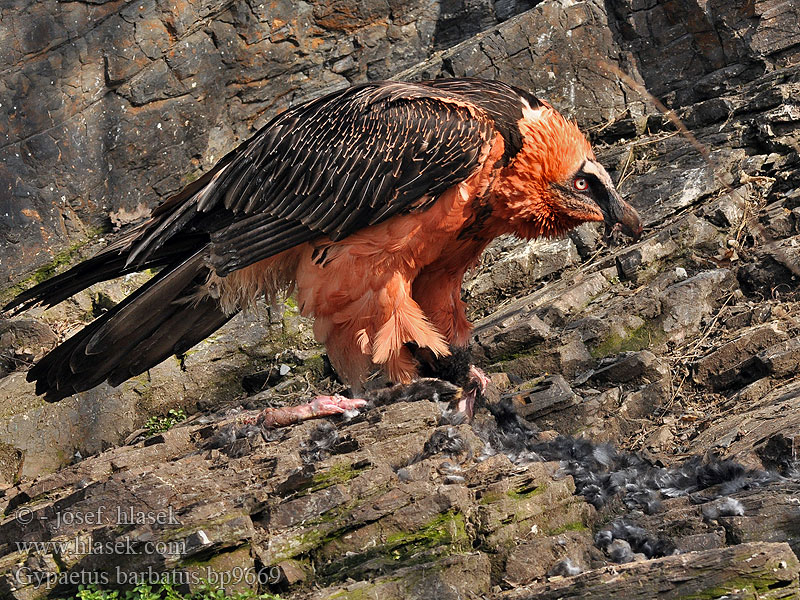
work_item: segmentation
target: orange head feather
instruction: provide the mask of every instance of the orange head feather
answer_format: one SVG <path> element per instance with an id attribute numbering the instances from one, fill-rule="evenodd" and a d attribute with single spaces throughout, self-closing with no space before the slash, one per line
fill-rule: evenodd
<path id="1" fill-rule="evenodd" d="M 530 165 L 531 175 L 537 179 L 547 182 L 561 182 L 577 171 L 585 159 L 595 157 L 590 144 L 575 122 L 566 119 L 558 111 L 547 105 L 539 111 L 526 111 L 527 115 L 519 123 L 525 142 L 523 149 L 525 155 L 524 159 Z"/>
<path id="2" fill-rule="evenodd" d="M 590 144 L 575 122 L 566 119 L 548 104 L 542 103 L 541 107 L 530 109 L 526 107 L 518 124 L 523 140 L 522 148 L 508 165 L 501 170 L 491 198 L 496 228 L 528 238 L 557 236 L 586 221 L 622 222 L 627 231 L 637 236 L 641 229 L 635 211 L 621 199 L 607 173 L 597 161 Z M 586 182 L 579 185 L 579 178 Z"/>

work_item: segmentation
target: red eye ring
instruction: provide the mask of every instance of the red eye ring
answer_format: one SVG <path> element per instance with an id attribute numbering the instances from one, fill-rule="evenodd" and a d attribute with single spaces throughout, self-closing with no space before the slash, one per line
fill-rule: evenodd
<path id="1" fill-rule="evenodd" d="M 588 182 L 586 178 L 580 177 L 576 177 L 573 182 L 573 185 L 576 190 L 582 192 L 588 190 Z"/>

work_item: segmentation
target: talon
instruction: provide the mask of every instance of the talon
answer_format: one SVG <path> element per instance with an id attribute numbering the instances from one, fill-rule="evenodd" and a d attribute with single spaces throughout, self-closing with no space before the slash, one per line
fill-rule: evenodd
<path id="1" fill-rule="evenodd" d="M 491 381 L 490 377 L 482 370 L 474 365 L 470 365 L 469 374 L 470 378 L 478 383 L 480 387 L 481 393 L 485 393 Z"/>

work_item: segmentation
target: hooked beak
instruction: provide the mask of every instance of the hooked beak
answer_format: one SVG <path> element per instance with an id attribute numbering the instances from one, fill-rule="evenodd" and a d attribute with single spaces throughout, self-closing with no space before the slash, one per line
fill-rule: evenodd
<path id="1" fill-rule="evenodd" d="M 643 228 L 638 213 L 633 207 L 622 199 L 606 170 L 597 162 L 593 160 L 586 160 L 582 168 L 583 172 L 595 176 L 600 185 L 596 190 L 595 199 L 603 215 L 603 219 L 605 223 L 606 235 L 618 230 L 636 240 L 642 236 Z"/>
<path id="2" fill-rule="evenodd" d="M 620 230 L 625 234 L 632 238 L 636 241 L 642 236 L 643 228 L 638 213 L 631 205 L 624 201 L 613 186 L 607 187 L 608 195 L 608 200 L 607 207 L 602 207 L 603 211 L 606 233 L 607 236 L 616 230 Z"/>

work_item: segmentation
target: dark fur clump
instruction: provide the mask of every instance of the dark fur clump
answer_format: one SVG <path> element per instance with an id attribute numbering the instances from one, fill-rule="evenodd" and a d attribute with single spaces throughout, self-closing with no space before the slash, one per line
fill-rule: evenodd
<path id="1" fill-rule="evenodd" d="M 703 507 L 702 512 L 705 520 L 710 521 L 714 521 L 721 517 L 725 517 L 740 516 L 744 515 L 745 511 L 744 507 L 740 501 L 733 498 L 727 497 L 721 499 L 716 502 Z"/>
<path id="2" fill-rule="evenodd" d="M 548 441 L 539 441 L 536 429 L 517 414 L 511 401 L 488 407 L 495 421 L 494 425 L 476 428 L 477 433 L 487 444 L 484 455 L 503 453 L 518 465 L 534 461 L 559 461 L 562 474 L 573 476 L 577 493 L 598 509 L 602 509 L 614 498 L 619 497 L 628 510 L 652 514 L 660 511 L 662 499 L 684 496 L 695 504 L 717 501 L 704 509 L 704 518 L 711 519 L 744 514 L 744 508 L 740 501 L 726 497 L 735 492 L 757 488 L 781 478 L 778 473 L 759 470 L 751 470 L 732 460 L 713 457 L 694 456 L 676 467 L 667 468 L 658 466 L 637 454 L 619 451 L 607 443 L 596 444 L 586 439 L 560 436 Z M 677 551 L 674 542 L 667 537 L 654 535 L 630 521 L 619 519 L 596 534 L 595 545 L 605 551 L 612 561 L 621 563 L 635 560 L 640 556 L 651 558 L 670 555 Z"/>
<path id="3" fill-rule="evenodd" d="M 469 374 L 471 363 L 471 355 L 468 348 L 454 346 L 450 346 L 450 355 L 443 357 L 435 357 L 428 348 L 413 348 L 412 351 L 418 365 L 418 372 L 421 377 L 441 379 L 457 386 L 462 387 L 469 383 Z"/>
<path id="4" fill-rule="evenodd" d="M 461 454 L 467 450 L 466 444 L 462 436 L 452 426 L 445 429 L 439 429 L 433 433 L 423 446 L 422 456 L 426 457 L 441 453 L 453 456 Z"/>
<path id="5" fill-rule="evenodd" d="M 442 454 L 451 457 L 462 455 L 466 455 L 466 460 L 470 459 L 472 455 L 470 450 L 460 433 L 454 427 L 438 428 L 425 443 L 422 452 L 418 454 L 410 460 L 406 466 L 410 466 L 435 455 Z"/>
<path id="6" fill-rule="evenodd" d="M 759 470 L 749 470 L 734 461 L 715 458 L 693 457 L 677 467 L 668 468 L 658 467 L 635 453 L 619 452 L 609 444 L 596 444 L 586 439 L 563 436 L 544 442 L 537 441 L 536 431 L 517 415 L 510 403 L 501 403 L 490 409 L 497 424 L 496 430 L 483 431 L 482 436 L 490 447 L 489 453 L 504 453 L 517 464 L 539 460 L 560 462 L 564 474 L 571 475 L 575 481 L 577 493 L 599 509 L 620 493 L 626 508 L 640 510 L 648 514 L 659 512 L 662 498 L 688 496 L 695 503 L 704 502 L 742 490 L 759 487 L 778 478 L 777 474 Z"/>
<path id="7" fill-rule="evenodd" d="M 548 572 L 547 577 L 562 576 L 566 577 L 570 576 L 574 576 L 583 572 L 583 568 L 579 565 L 575 565 L 570 558 L 566 558 L 556 563 Z"/>
<path id="8" fill-rule="evenodd" d="M 279 440 L 284 433 L 266 429 L 257 424 L 236 424 L 232 423 L 222 427 L 211 436 L 204 445 L 204 449 L 218 449 L 231 458 L 239 458 L 248 454 L 263 441 L 269 442 Z"/>
<path id="9" fill-rule="evenodd" d="M 505 454 L 516 464 L 526 464 L 532 462 L 540 462 L 545 460 L 532 449 L 537 439 L 538 429 L 530 423 L 518 415 L 510 399 L 502 399 L 497 404 L 486 404 L 497 426 L 483 426 L 476 427 L 478 434 L 487 444 L 485 451 L 485 455 Z"/>
<path id="10" fill-rule="evenodd" d="M 439 379 L 421 378 L 407 385 L 397 385 L 379 390 L 370 394 L 369 398 L 372 406 L 384 406 L 399 402 L 408 402 L 426 400 L 450 404 L 458 399 L 462 393 L 461 388 L 451 383 Z"/>
<path id="11" fill-rule="evenodd" d="M 308 440 L 301 444 L 299 452 L 302 460 L 305 464 L 309 464 L 320 461 L 328 457 L 339 441 L 340 436 L 335 426 L 330 421 L 322 421 L 311 433 Z"/>
<path id="12" fill-rule="evenodd" d="M 676 550 L 675 544 L 668 538 L 655 536 L 638 526 L 623 519 L 619 519 L 613 522 L 607 527 L 598 532 L 595 536 L 595 545 L 606 552 L 614 562 L 622 563 L 635 560 L 634 554 L 641 554 L 648 559 L 672 555 Z M 615 543 L 617 541 L 626 542 L 623 544 Z"/>

